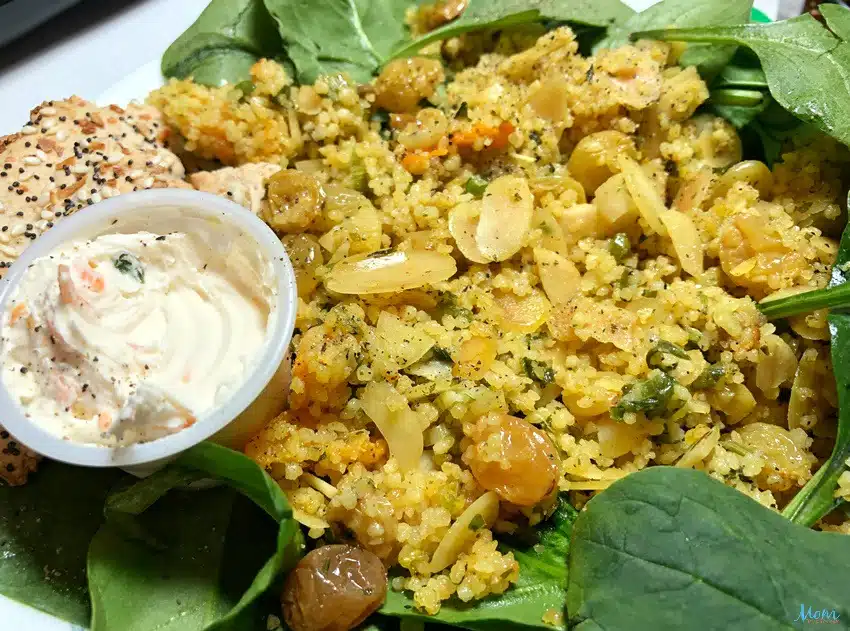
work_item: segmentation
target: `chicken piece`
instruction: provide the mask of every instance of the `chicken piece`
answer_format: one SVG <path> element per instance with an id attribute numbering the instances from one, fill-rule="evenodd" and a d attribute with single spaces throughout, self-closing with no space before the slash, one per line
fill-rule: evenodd
<path id="1" fill-rule="evenodd" d="M 172 187 L 191 188 L 183 179 L 184 167 L 176 155 L 166 148 L 168 132 L 157 110 L 149 106 L 130 105 L 126 110 L 114 105 L 101 108 L 76 96 L 65 100 L 46 102 L 32 110 L 29 122 L 20 132 L 0 138 L 0 273 L 0 277 L 29 243 L 63 218 L 103 199 L 134 190 Z"/>
<path id="2" fill-rule="evenodd" d="M 11 486 L 18 486 L 25 483 L 29 474 L 37 469 L 37 465 L 40 458 L 37 454 L 19 443 L 6 431 L 0 428 L 0 477 Z"/>
<path id="3" fill-rule="evenodd" d="M 266 183 L 269 178 L 280 170 L 280 165 L 268 163 L 249 163 L 238 167 L 227 167 L 212 171 L 205 171 L 192 174 L 189 178 L 192 185 L 198 190 L 226 197 L 250 210 L 256 214 L 260 214 L 265 203 L 267 188 Z"/>

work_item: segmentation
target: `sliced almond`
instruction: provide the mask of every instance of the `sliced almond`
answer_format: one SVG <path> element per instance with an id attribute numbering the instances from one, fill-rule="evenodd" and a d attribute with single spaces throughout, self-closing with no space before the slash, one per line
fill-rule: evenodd
<path id="1" fill-rule="evenodd" d="M 326 287 L 332 291 L 344 294 L 365 294 L 395 292 L 421 287 L 448 279 L 456 272 L 456 261 L 449 255 L 431 251 L 413 250 L 409 251 L 384 251 L 366 255 L 359 255 L 346 258 L 336 264 L 325 280 Z"/>
<path id="2" fill-rule="evenodd" d="M 483 203 L 477 201 L 462 203 L 453 208 L 449 214 L 448 224 L 449 232 L 455 240 L 456 245 L 465 258 L 476 263 L 486 263 L 490 261 L 481 251 L 476 240 L 476 233 Z"/>
<path id="3" fill-rule="evenodd" d="M 533 252 L 538 271 L 544 291 L 551 302 L 556 305 L 568 303 L 574 296 L 580 292 L 581 274 L 573 262 L 554 252 L 543 248 L 535 248 Z"/>
<path id="4" fill-rule="evenodd" d="M 525 178 L 508 175 L 504 175 L 490 182 L 484 195 L 481 214 L 476 233 L 476 241 L 482 254 L 492 261 L 504 261 L 518 252 L 523 245 L 531 226 L 533 211 L 533 197 Z"/>

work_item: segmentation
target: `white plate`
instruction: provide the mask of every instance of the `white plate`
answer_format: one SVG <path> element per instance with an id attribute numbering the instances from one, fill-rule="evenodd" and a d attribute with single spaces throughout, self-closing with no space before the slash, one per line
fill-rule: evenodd
<path id="1" fill-rule="evenodd" d="M 73 36 L 47 46 L 37 53 L 10 65 L 0 77 L 0 94 L 4 95 L 0 114 L 0 134 L 16 132 L 27 120 L 30 109 L 45 100 L 62 98 L 75 94 L 103 105 L 113 103 L 124 105 L 134 99 L 144 99 L 147 93 L 162 84 L 158 60 L 167 46 L 193 22 L 207 4 L 208 0 L 141 0 L 118 11 L 106 20 L 77 31 Z M 0 617 L 3 629 L 37 631 L 85 631 L 80 628 L 0 596 Z M 756 0 L 755 5 L 767 15 L 776 17 L 779 0 Z M 624 0 L 636 9 L 643 9 L 659 0 Z"/>

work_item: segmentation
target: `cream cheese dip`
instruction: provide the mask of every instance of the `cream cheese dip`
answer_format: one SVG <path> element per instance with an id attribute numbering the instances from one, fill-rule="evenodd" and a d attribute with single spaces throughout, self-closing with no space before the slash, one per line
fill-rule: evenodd
<path id="1" fill-rule="evenodd" d="M 275 299 L 272 265 L 254 252 L 237 252 L 238 244 L 222 251 L 184 231 L 161 234 L 144 232 L 107 234 L 88 240 L 70 241 L 35 261 L 26 270 L 4 310 L 0 335 L 0 366 L 5 387 L 31 421 L 56 436 L 74 442 L 116 447 L 148 441 L 189 428 L 206 412 L 222 404 L 251 373 L 265 343 Z"/>

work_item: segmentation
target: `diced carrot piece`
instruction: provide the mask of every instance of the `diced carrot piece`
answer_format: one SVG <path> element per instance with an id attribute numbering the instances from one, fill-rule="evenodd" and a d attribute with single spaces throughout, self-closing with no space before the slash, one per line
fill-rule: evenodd
<path id="1" fill-rule="evenodd" d="M 510 122 L 504 121 L 496 128 L 481 124 L 474 125 L 471 131 L 462 132 L 457 132 L 452 135 L 450 139 L 451 144 L 459 148 L 473 148 L 478 140 L 483 138 L 492 140 L 485 148 L 501 149 L 508 145 L 510 134 L 514 131 L 514 127 Z"/>
<path id="2" fill-rule="evenodd" d="M 427 170 L 429 165 L 430 159 L 428 154 L 420 152 L 416 152 L 412 153 L 407 153 L 402 160 L 402 165 L 409 173 L 416 175 L 423 175 Z"/>
<path id="3" fill-rule="evenodd" d="M 491 136 L 492 142 L 489 148 L 500 149 L 505 148 L 509 143 L 509 138 L 515 128 L 510 122 L 505 121 L 501 123 L 495 134 Z"/>

